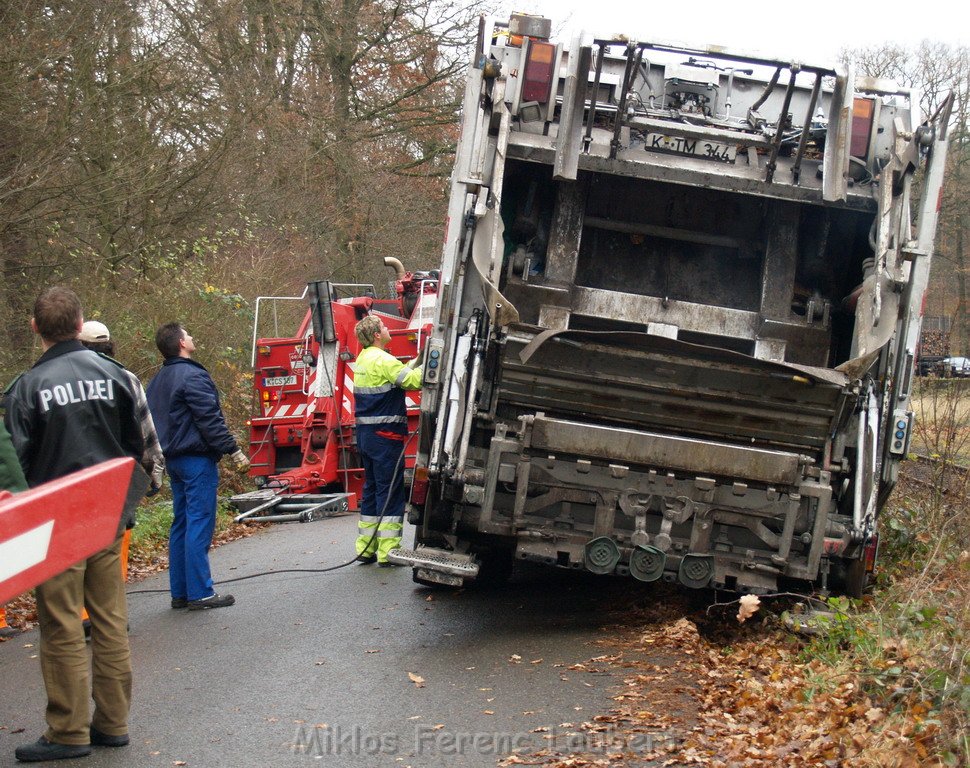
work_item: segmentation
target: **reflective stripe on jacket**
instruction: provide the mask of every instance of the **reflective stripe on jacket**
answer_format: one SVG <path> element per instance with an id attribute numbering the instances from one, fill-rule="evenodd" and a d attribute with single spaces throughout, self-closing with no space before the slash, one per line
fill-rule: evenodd
<path id="1" fill-rule="evenodd" d="M 421 388 L 422 374 L 421 369 L 412 369 L 384 350 L 376 346 L 370 346 L 361 351 L 357 358 L 354 374 L 355 421 L 360 425 L 377 425 L 406 424 L 406 406 L 403 390 L 415 390 Z"/>

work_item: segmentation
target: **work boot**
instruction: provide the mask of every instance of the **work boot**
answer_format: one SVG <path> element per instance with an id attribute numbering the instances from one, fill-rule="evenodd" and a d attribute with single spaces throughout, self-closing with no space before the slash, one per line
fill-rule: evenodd
<path id="1" fill-rule="evenodd" d="M 356 559 L 357 563 L 362 565 L 371 564 L 377 560 L 376 555 L 373 554 L 369 555 L 359 555 Z"/>
<path id="2" fill-rule="evenodd" d="M 129 734 L 115 735 L 110 735 L 103 733 L 92 726 L 90 729 L 90 741 L 92 745 L 110 747 L 120 747 L 128 745 L 130 742 Z"/>
<path id="3" fill-rule="evenodd" d="M 91 745 L 71 745 L 54 743 L 41 736 L 35 743 L 16 747 L 15 756 L 18 761 L 25 762 L 37 762 L 64 759 L 72 759 L 86 756 L 92 753 Z"/>
<path id="4" fill-rule="evenodd" d="M 388 561 L 383 561 L 378 563 L 378 566 L 382 568 L 394 568 L 401 567 L 401 564 Z"/>
<path id="5" fill-rule="evenodd" d="M 182 597 L 178 598 L 171 598 L 171 608 L 176 610 L 185 608 L 188 606 L 188 602 L 187 598 Z"/>
<path id="6" fill-rule="evenodd" d="M 0 638 L 8 638 L 13 637 L 20 634 L 20 630 L 14 627 L 8 626 L 0 627 Z"/>
<path id="7" fill-rule="evenodd" d="M 204 610 L 208 609 L 232 606 L 235 601 L 233 595 L 225 595 L 213 594 L 211 596 L 197 600 L 188 601 L 187 606 L 188 610 Z"/>

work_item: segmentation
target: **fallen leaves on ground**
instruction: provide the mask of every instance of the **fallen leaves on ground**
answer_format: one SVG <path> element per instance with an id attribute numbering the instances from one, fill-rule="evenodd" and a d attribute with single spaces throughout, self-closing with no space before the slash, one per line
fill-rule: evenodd
<path id="1" fill-rule="evenodd" d="M 425 686 L 425 682 L 424 678 L 412 672 L 408 672 L 408 676 L 410 680 L 414 683 L 416 688 L 422 688 Z"/>
<path id="2" fill-rule="evenodd" d="M 622 683 L 612 697 L 615 707 L 576 726 L 583 749 L 565 749 L 550 735 L 550 748 L 504 758 L 499 765 L 539 765 L 549 768 L 589 768 L 593 766 L 700 765 L 716 768 L 791 768 L 855 766 L 877 768 L 942 765 L 932 756 L 937 727 L 912 715 L 891 714 L 871 698 L 855 678 L 832 679 L 832 669 L 820 661 L 806 662 L 800 655 L 800 643 L 776 627 L 769 615 L 753 627 L 750 620 L 761 605 L 746 601 L 744 627 L 733 623 L 729 612 L 722 612 L 716 631 L 702 611 L 683 610 L 683 605 L 647 608 L 620 636 L 599 642 L 620 648 L 621 652 L 570 665 L 569 670 L 589 673 L 605 662 L 611 672 L 622 676 Z"/>

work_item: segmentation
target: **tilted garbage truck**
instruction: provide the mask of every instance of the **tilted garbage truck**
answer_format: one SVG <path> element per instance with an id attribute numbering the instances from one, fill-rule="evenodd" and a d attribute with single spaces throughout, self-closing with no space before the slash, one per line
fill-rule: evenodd
<path id="1" fill-rule="evenodd" d="M 418 583 L 454 585 L 507 573 L 515 560 L 655 581 L 765 593 L 790 580 L 799 589 L 861 592 L 874 566 L 880 514 L 911 441 L 913 370 L 943 180 L 950 100 L 922 119 L 914 91 L 835 67 L 670 43 L 579 36 L 568 45 L 553 41 L 550 20 L 515 14 L 507 23 L 483 19 L 467 79 L 440 274 L 440 295 L 428 348 L 409 518 L 417 525 L 415 549 L 398 549 L 391 559 L 412 566 Z"/>

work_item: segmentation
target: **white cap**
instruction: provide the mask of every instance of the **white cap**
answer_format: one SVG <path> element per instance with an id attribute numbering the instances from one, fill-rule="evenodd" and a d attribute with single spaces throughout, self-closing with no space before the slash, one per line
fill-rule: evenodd
<path id="1" fill-rule="evenodd" d="M 80 342 L 103 342 L 110 341 L 110 333 L 106 325 L 98 321 L 84 321 L 79 337 Z"/>

